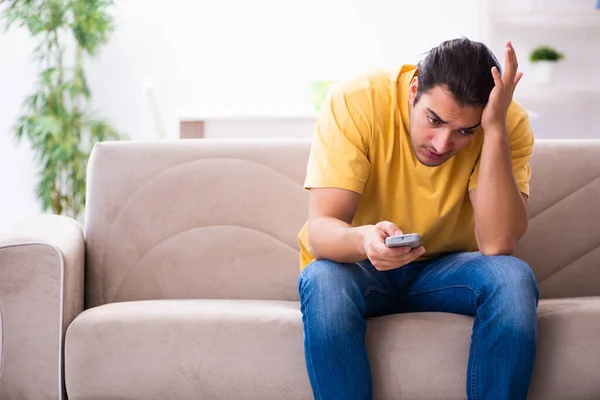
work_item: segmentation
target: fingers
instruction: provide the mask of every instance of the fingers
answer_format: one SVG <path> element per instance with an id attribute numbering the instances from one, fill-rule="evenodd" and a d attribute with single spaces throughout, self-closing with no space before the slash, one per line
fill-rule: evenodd
<path id="1" fill-rule="evenodd" d="M 410 249 L 410 251 L 403 255 L 399 257 L 398 258 L 399 261 L 403 262 L 403 265 L 407 264 L 414 261 L 425 253 L 425 250 L 423 246 L 419 246 L 421 247 Z"/>
<path id="2" fill-rule="evenodd" d="M 395 260 L 383 260 L 379 266 L 373 265 L 380 271 L 396 269 L 397 268 L 402 267 L 416 260 L 424 253 L 424 249 L 420 248 L 416 248 L 409 251 L 409 252 Z"/>
<path id="3" fill-rule="evenodd" d="M 384 246 L 385 249 L 373 249 L 377 251 L 377 256 L 373 257 L 371 260 L 374 266 L 381 271 L 399 268 L 414 261 L 425 253 L 425 249 L 421 246 L 415 249 L 411 249 L 407 247 L 397 248 L 388 248 Z"/>
<path id="4" fill-rule="evenodd" d="M 400 247 L 390 248 L 386 246 L 384 241 L 372 243 L 371 249 L 373 254 L 372 255 L 373 257 L 382 259 L 391 260 L 395 260 L 408 253 L 411 249 L 408 247 Z"/>
<path id="5" fill-rule="evenodd" d="M 494 65 L 491 70 L 494 81 L 496 87 L 501 88 L 503 88 L 504 84 L 504 83 L 500 74 L 500 73 L 496 67 Z"/>
<path id="6" fill-rule="evenodd" d="M 512 52 L 510 47 L 506 47 L 505 50 L 505 54 L 504 83 L 506 84 L 510 84 L 514 79 L 516 73 L 516 69 L 512 57 Z"/>
<path id="7" fill-rule="evenodd" d="M 365 248 L 367 257 L 378 270 L 383 271 L 398 268 L 415 260 L 426 252 L 422 246 L 414 249 L 406 246 L 393 248 L 388 247 L 385 243 L 385 238 L 389 236 L 401 235 L 403 233 L 398 226 L 391 222 L 387 221 L 382 221 L 375 225 L 375 230 L 373 230 Z"/>
<path id="8" fill-rule="evenodd" d="M 516 86 L 520 80 L 522 78 L 523 74 L 522 72 L 518 72 L 515 78 L 514 83 L 515 88 Z"/>
<path id="9" fill-rule="evenodd" d="M 370 248 L 371 246 L 372 255 L 377 258 L 384 259 L 392 260 L 397 259 L 404 255 L 408 253 L 411 249 L 407 247 L 397 247 L 391 248 L 386 246 L 385 241 L 378 242 L 372 242 Z"/>
<path id="10" fill-rule="evenodd" d="M 387 221 L 383 221 L 379 223 L 378 222 L 377 227 L 378 229 L 383 232 L 388 236 L 393 236 L 400 235 L 403 233 L 399 228 L 398 226 L 391 222 Z"/>
<path id="11" fill-rule="evenodd" d="M 503 81 L 506 86 L 516 85 L 515 80 L 517 75 L 518 63 L 515 50 L 511 42 L 507 40 L 505 47 L 505 66 L 504 79 Z"/>

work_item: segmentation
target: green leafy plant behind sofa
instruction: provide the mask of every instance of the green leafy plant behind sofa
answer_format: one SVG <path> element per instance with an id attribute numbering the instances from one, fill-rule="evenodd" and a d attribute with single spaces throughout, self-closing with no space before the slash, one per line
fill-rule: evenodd
<path id="1" fill-rule="evenodd" d="M 36 195 L 41 204 L 42 210 L 81 219 L 85 203 L 85 183 L 87 162 L 93 145 L 99 141 L 124 139 L 110 124 L 94 115 L 90 108 L 91 96 L 84 69 L 84 62 L 98 54 L 100 48 L 108 42 L 109 36 L 114 30 L 113 19 L 109 12 L 115 1 L 107 0 L 0 0 L 3 22 L 7 30 L 14 26 L 25 28 L 38 44 L 34 51 L 34 58 L 39 68 L 35 91 L 24 100 L 21 115 L 11 131 L 19 144 L 23 138 L 28 139 L 35 156 L 38 174 Z"/>

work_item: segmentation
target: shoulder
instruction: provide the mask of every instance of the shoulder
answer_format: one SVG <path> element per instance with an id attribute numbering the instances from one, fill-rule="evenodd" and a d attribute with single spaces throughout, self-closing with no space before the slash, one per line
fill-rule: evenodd
<path id="1" fill-rule="evenodd" d="M 355 103 L 363 103 L 368 104 L 375 100 L 380 101 L 390 97 L 393 80 L 393 74 L 386 70 L 382 69 L 372 69 L 363 73 L 352 76 L 334 85 L 331 90 L 332 96 L 342 97 Z"/>
<path id="2" fill-rule="evenodd" d="M 334 113 L 341 112 L 351 112 L 358 118 L 369 124 L 373 123 L 375 118 L 385 118 L 384 112 L 389 112 L 393 97 L 393 91 L 396 89 L 399 77 L 399 69 L 393 70 L 388 70 L 379 68 L 375 68 L 362 73 L 350 77 L 333 85 L 330 90 L 331 101 L 334 108 Z"/>
<path id="3" fill-rule="evenodd" d="M 528 111 L 518 101 L 513 100 L 507 112 L 507 129 L 511 143 L 518 143 L 523 146 L 529 147 L 533 144 L 534 138 L 533 131 L 530 124 Z"/>
<path id="4" fill-rule="evenodd" d="M 510 123 L 516 123 L 521 122 L 524 120 L 528 120 L 529 118 L 528 112 L 523 105 L 516 100 L 512 100 L 508 110 L 507 117 L 507 121 L 510 125 Z"/>
<path id="5" fill-rule="evenodd" d="M 527 109 L 520 103 L 516 100 L 513 100 L 510 105 L 507 114 L 507 127 L 509 131 L 517 128 L 523 125 L 529 125 L 529 113 Z"/>

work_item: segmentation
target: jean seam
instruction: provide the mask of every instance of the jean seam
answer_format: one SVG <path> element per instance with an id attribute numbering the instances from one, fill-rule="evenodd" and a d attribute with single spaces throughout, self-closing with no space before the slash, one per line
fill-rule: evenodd
<path id="1" fill-rule="evenodd" d="M 370 292 L 375 291 L 382 294 L 391 296 L 395 296 L 396 294 L 386 290 L 373 286 L 368 286 L 362 294 L 364 296 L 366 296 L 370 294 Z M 368 268 L 364 265 L 363 261 L 359 261 L 355 263 L 359 265 L 363 268 L 367 269 Z"/>
<path id="2" fill-rule="evenodd" d="M 477 312 L 479 315 L 479 326 L 476 333 L 474 340 L 475 340 L 473 354 L 473 359 L 470 374 L 471 372 L 471 390 L 472 400 L 477 400 L 476 383 L 477 372 L 476 364 L 478 355 L 478 351 L 480 339 L 480 333 L 481 327 L 483 323 L 483 319 L 481 311 L 479 306 Z"/>
<path id="3" fill-rule="evenodd" d="M 455 285 L 438 288 L 426 290 L 415 292 L 410 292 L 409 290 L 408 294 L 412 296 L 421 294 L 450 289 L 457 288 L 467 288 L 471 290 L 477 296 L 480 301 L 482 301 L 482 294 L 474 288 L 472 286 L 464 284 L 459 284 L 461 285 Z"/>
<path id="4" fill-rule="evenodd" d="M 368 295 L 373 291 L 386 295 L 395 296 L 395 294 L 391 292 L 384 290 L 381 289 L 374 286 L 368 286 L 363 294 L 363 296 L 367 296 Z"/>
<path id="5" fill-rule="evenodd" d="M 307 323 L 308 325 L 308 320 L 304 318 L 304 314 L 303 309 L 305 308 L 303 304 L 301 304 L 301 312 L 303 315 L 304 334 L 307 348 L 310 348 L 310 343 L 309 335 L 305 334 L 308 332 Z M 312 357 L 310 351 L 306 352 L 308 359 L 308 363 L 307 367 L 311 367 L 312 376 L 315 376 L 314 366 L 312 361 Z M 304 281 L 304 271 L 302 271 L 299 281 L 299 293 L 301 299 L 302 297 L 301 295 L 303 291 Z M 315 387 L 314 389 L 317 394 L 321 393 L 320 392 L 317 381 L 315 379 L 314 382 Z"/>
<path id="6" fill-rule="evenodd" d="M 307 351 L 308 355 L 312 376 L 315 376 L 315 372 L 311 354 L 310 355 L 310 351 Z M 320 390 L 318 387 L 318 383 L 316 379 L 314 380 L 315 390 L 319 397 L 320 397 Z M 310 349 L 310 340 L 307 334 L 306 340 L 308 349 L 309 347 Z M 308 329 L 305 330 L 308 331 Z"/>

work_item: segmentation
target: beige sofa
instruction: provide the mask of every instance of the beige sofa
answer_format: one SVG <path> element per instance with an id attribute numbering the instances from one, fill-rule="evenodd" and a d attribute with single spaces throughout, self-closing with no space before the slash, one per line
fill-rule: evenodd
<path id="1" fill-rule="evenodd" d="M 57 399 L 64 386 L 70 399 L 308 399 L 312 397 L 303 357 L 302 326 L 297 294 L 298 254 L 296 235 L 307 215 L 307 194 L 302 187 L 310 143 L 306 141 L 187 140 L 157 143 L 139 142 L 104 143 L 95 147 L 89 166 L 86 224 L 84 229 L 66 217 L 42 216 L 9 233 L 0 243 L 0 308 L 2 321 L 1 399 Z M 600 399 L 600 141 L 537 141 L 534 153 L 530 227 L 516 254 L 530 263 L 537 276 L 542 298 L 539 309 L 539 346 L 530 399 Z M 376 399 L 463 399 L 472 318 L 453 314 L 422 313 L 390 316 L 369 320 L 368 345 L 373 367 Z"/>

